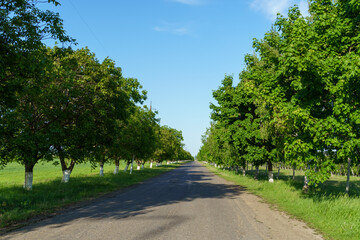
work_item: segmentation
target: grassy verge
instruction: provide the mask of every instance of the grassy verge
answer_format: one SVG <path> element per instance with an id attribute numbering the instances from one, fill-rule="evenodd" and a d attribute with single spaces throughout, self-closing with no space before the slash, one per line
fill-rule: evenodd
<path id="1" fill-rule="evenodd" d="M 34 169 L 33 191 L 25 191 L 22 187 L 24 179 L 24 167 L 16 163 L 12 163 L 0 171 L 0 229 L 5 229 L 14 227 L 25 223 L 24 221 L 34 216 L 45 215 L 49 214 L 68 205 L 84 200 L 99 196 L 143 181 L 168 171 L 175 169 L 179 164 L 164 165 L 150 169 L 148 165 L 142 170 L 138 171 L 135 169 L 131 175 L 122 171 L 117 175 L 113 175 L 114 165 L 106 164 L 104 167 L 104 177 L 99 177 L 99 169 L 91 169 L 91 164 L 82 164 L 76 165 L 71 175 L 70 182 L 65 184 L 61 182 L 62 173 L 60 166 L 55 166 L 50 163 L 40 164 L 36 165 Z M 123 169 L 126 165 L 122 164 L 119 169 Z"/>
<path id="2" fill-rule="evenodd" d="M 275 205 L 279 210 L 284 211 L 308 223 L 308 225 L 316 229 L 323 234 L 326 239 L 349 239 L 354 240 L 360 238 L 360 177 L 351 177 L 351 189 L 350 196 L 344 195 L 345 187 L 345 177 L 337 176 L 322 184 L 317 188 L 311 189 L 309 193 L 305 194 L 301 190 L 303 183 L 303 175 L 298 175 L 294 181 L 291 176 L 292 171 L 282 170 L 278 181 L 275 177 L 275 183 L 269 183 L 266 178 L 265 170 L 260 170 L 259 180 L 253 180 L 254 171 L 248 171 L 245 177 L 238 175 L 233 171 L 222 170 L 209 165 L 206 166 L 216 174 L 226 179 L 244 187 L 251 192 L 261 197 L 270 203 Z"/>

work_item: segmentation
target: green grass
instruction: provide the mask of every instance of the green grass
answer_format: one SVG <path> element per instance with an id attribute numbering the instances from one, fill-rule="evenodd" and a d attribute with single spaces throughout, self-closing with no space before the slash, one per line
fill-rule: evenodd
<path id="1" fill-rule="evenodd" d="M 261 197 L 270 203 L 275 205 L 279 210 L 284 211 L 308 223 L 308 225 L 320 232 L 327 239 L 352 239 L 356 240 L 360 239 L 360 194 L 359 190 L 360 184 L 360 177 L 351 177 L 351 189 L 349 197 L 344 194 L 346 181 L 346 178 L 341 176 L 334 176 L 328 181 L 322 184 L 317 188 L 311 188 L 309 193 L 303 193 L 301 189 L 303 185 L 303 175 L 297 176 L 295 180 L 292 180 L 292 170 L 282 170 L 278 181 L 276 178 L 277 172 L 274 171 L 274 175 L 275 183 L 268 183 L 265 170 L 260 170 L 259 180 L 254 180 L 253 178 L 255 171 L 248 171 L 245 177 L 238 175 L 233 171 L 221 170 L 217 168 L 207 165 L 208 168 L 216 174 L 224 178 L 244 187 L 249 191 Z"/>
<path id="2" fill-rule="evenodd" d="M 61 183 L 62 173 L 60 166 L 55 166 L 50 163 L 40 163 L 35 166 L 34 170 L 33 191 L 25 191 L 22 186 L 24 181 L 24 167 L 15 163 L 8 164 L 4 169 L 0 170 L 0 228 L 7 228 L 22 224 L 28 219 L 34 216 L 48 214 L 68 205 L 84 200 L 102 195 L 143 181 L 165 172 L 175 169 L 179 164 L 164 165 L 150 169 L 148 163 L 143 170 L 137 171 L 135 163 L 133 174 L 125 173 L 121 171 L 125 166 L 124 162 L 120 165 L 120 172 L 117 176 L 113 174 L 114 164 L 105 164 L 104 169 L 104 177 L 99 177 L 99 168 L 91 169 L 91 164 L 82 164 L 76 165 L 71 175 L 69 183 Z"/>

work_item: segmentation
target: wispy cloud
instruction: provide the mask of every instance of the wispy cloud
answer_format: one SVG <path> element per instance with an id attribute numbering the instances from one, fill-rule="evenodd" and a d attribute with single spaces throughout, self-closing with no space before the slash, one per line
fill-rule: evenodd
<path id="1" fill-rule="evenodd" d="M 177 24 L 165 23 L 160 26 L 156 26 L 152 29 L 155 31 L 160 32 L 172 33 L 171 34 L 182 36 L 184 35 L 188 35 L 191 33 L 190 28 L 189 26 L 181 26 Z"/>
<path id="2" fill-rule="evenodd" d="M 297 4 L 303 16 L 308 16 L 308 5 L 307 0 L 251 0 L 251 2 L 250 6 L 257 11 L 262 12 L 269 20 L 273 21 L 276 19 L 277 13 L 279 13 L 283 15 L 286 15 L 289 7 L 295 5 L 293 4 Z"/>
<path id="3" fill-rule="evenodd" d="M 201 5 L 205 3 L 204 0 L 171 0 L 171 1 L 183 4 L 190 5 Z"/>

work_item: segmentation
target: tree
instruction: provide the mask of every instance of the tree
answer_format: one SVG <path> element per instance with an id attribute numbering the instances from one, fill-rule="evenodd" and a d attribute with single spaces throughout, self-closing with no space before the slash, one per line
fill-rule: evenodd
<path id="1" fill-rule="evenodd" d="M 123 127 L 121 135 L 121 145 L 125 152 L 124 157 L 128 159 L 127 164 L 125 171 L 127 170 L 129 164 L 131 163 L 131 173 L 133 166 L 133 161 L 135 160 L 139 161 L 139 162 L 150 158 L 155 150 L 156 145 L 155 130 L 159 120 L 155 118 L 156 113 L 153 112 L 145 107 L 144 108 L 136 107 L 135 112 L 131 115 L 127 124 Z"/>
<path id="2" fill-rule="evenodd" d="M 185 146 L 182 143 L 183 139 L 182 132 L 167 126 L 161 126 L 160 135 L 160 145 L 156 153 L 157 160 L 161 162 L 165 160 L 174 160 L 178 159 L 179 154 L 180 150 Z"/>
<path id="3" fill-rule="evenodd" d="M 46 10 L 41 10 L 36 6 L 41 2 L 36 0 L 3 0 L 0 4 L 0 87 L 0 114 L 2 114 L 15 106 L 18 100 L 16 96 L 16 92 L 26 90 L 26 86 L 22 86 L 26 79 L 37 73 L 37 68 L 33 66 L 36 62 L 37 52 L 43 46 L 42 40 L 49 38 L 56 39 L 63 43 L 73 43 L 74 40 L 67 36 L 63 28 L 63 24 L 59 14 Z M 57 6 L 60 2 L 53 0 L 47 1 Z"/>
<path id="4" fill-rule="evenodd" d="M 38 50 L 38 57 L 33 65 L 37 67 L 37 74 L 32 77 L 27 79 L 27 85 L 22 84 L 27 89 L 18 93 L 18 104 L 13 108 L 1 114 L 1 123 L 3 134 L 1 141 L 2 148 L 1 149 L 2 161 L 11 161 L 16 160 L 25 166 L 25 182 L 24 187 L 30 190 L 32 187 L 33 169 L 35 165 L 39 160 L 44 158 L 48 159 L 52 159 L 50 148 L 51 144 L 49 140 L 51 137 L 51 122 L 46 113 L 51 105 L 51 87 L 52 79 L 46 72 L 52 72 L 53 66 L 52 62 L 47 56 L 46 49 Z"/>
<path id="5" fill-rule="evenodd" d="M 25 183 L 24 187 L 27 189 L 32 189 L 32 170 L 37 161 L 45 156 L 50 157 L 49 150 L 49 144 L 47 140 L 49 136 L 47 131 L 49 126 L 42 112 L 45 111 L 45 103 L 49 97 L 47 89 L 41 87 L 48 86 L 51 79 L 46 75 L 46 71 L 52 68 L 51 63 L 46 56 L 46 51 L 41 41 L 47 38 L 57 39 L 61 42 L 66 43 L 71 43 L 75 41 L 66 35 L 59 15 L 50 11 L 43 11 L 36 7 L 38 1 L 12 0 L 1 1 L 0 10 L 1 17 L 0 22 L 0 121 L 1 128 L 0 135 L 1 154 L 0 161 L 3 166 L 10 161 L 17 160 L 25 165 Z M 47 1 L 57 5 L 60 4 L 54 0 Z"/>

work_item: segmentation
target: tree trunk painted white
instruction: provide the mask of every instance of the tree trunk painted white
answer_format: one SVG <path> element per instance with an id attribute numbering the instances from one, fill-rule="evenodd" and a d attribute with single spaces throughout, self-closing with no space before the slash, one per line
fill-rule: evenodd
<path id="1" fill-rule="evenodd" d="M 304 183 L 303 190 L 306 191 L 308 190 L 308 180 L 306 174 L 304 177 Z"/>
<path id="2" fill-rule="evenodd" d="M 346 189 L 346 193 L 349 194 L 350 180 L 350 172 L 351 164 L 351 160 L 349 157 L 348 160 L 347 175 Z"/>
<path id="3" fill-rule="evenodd" d="M 119 166 L 115 166 L 114 173 L 114 174 L 118 174 L 119 172 Z"/>
<path id="4" fill-rule="evenodd" d="M 255 173 L 255 177 L 253 178 L 258 179 L 259 171 L 259 166 L 255 166 L 255 170 L 256 168 Z"/>
<path id="5" fill-rule="evenodd" d="M 154 167 L 153 166 L 153 162 L 150 163 L 150 168 Z"/>
<path id="6" fill-rule="evenodd" d="M 64 183 L 68 183 L 70 178 L 71 171 L 69 170 L 64 170 L 63 173 L 62 181 L 60 182 Z"/>
<path id="7" fill-rule="evenodd" d="M 308 183 L 309 182 L 307 177 L 308 176 L 304 175 L 304 185 L 302 190 L 305 192 L 307 192 L 309 188 Z M 307 169 L 310 169 L 310 166 L 309 163 Z"/>
<path id="8" fill-rule="evenodd" d="M 217 167 L 217 164 L 215 162 L 215 167 Z"/>
<path id="9" fill-rule="evenodd" d="M 244 166 L 242 169 L 242 175 L 245 176 L 246 176 L 246 168 Z"/>
<path id="10" fill-rule="evenodd" d="M 128 170 L 129 166 L 129 164 L 127 164 L 124 169 L 124 173 L 125 172 Z"/>
<path id="11" fill-rule="evenodd" d="M 269 182 L 272 183 L 274 182 L 273 176 L 273 172 L 272 171 L 268 171 L 268 174 Z"/>
<path id="12" fill-rule="evenodd" d="M 104 176 L 104 171 L 103 166 L 100 166 L 100 176 Z"/>
<path id="13" fill-rule="evenodd" d="M 27 190 L 32 190 L 33 178 L 33 172 L 25 172 L 25 180 L 23 188 Z"/>
<path id="14" fill-rule="evenodd" d="M 281 162 L 278 167 L 277 179 L 279 179 L 280 172 L 281 164 Z"/>
<path id="15" fill-rule="evenodd" d="M 132 174 L 133 168 L 134 154 L 131 162 L 130 173 L 131 174 Z"/>
<path id="16" fill-rule="evenodd" d="M 295 180 L 295 171 L 296 171 L 294 166 L 293 171 L 293 180 Z"/>
<path id="17" fill-rule="evenodd" d="M 141 169 L 144 169 L 144 164 L 142 164 L 141 167 Z"/>
<path id="18" fill-rule="evenodd" d="M 171 164 L 170 163 L 170 161 L 167 161 L 167 165 Z"/>
<path id="19" fill-rule="evenodd" d="M 137 165 L 137 170 L 140 170 L 140 165 Z"/>

